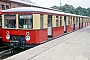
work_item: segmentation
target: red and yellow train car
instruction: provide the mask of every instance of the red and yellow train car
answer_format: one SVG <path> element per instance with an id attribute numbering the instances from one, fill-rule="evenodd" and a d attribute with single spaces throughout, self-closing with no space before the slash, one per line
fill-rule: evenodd
<path id="1" fill-rule="evenodd" d="M 48 36 L 51 36 L 52 38 L 63 35 L 64 33 L 64 24 L 61 22 L 64 22 L 64 16 L 61 15 L 63 14 L 59 14 L 55 11 L 50 12 L 50 10 L 43 9 L 39 8 L 29 7 L 23 7 L 19 8 L 14 8 L 6 10 L 3 11 L 2 18 L 2 29 L 3 27 L 2 34 L 2 41 L 6 43 L 12 43 L 13 46 L 14 44 L 14 43 L 18 45 L 18 44 L 22 46 L 24 45 L 22 44 L 39 44 L 47 40 L 48 40 Z"/>
<path id="2" fill-rule="evenodd" d="M 85 27 L 86 23 L 83 24 L 83 21 L 85 22 L 87 20 L 84 20 L 88 17 L 83 17 L 78 15 L 70 14 L 62 12 L 55 11 L 46 9 L 31 7 L 21 7 L 17 8 L 14 8 L 6 10 L 3 10 L 2 15 L 2 41 L 5 43 L 9 43 L 14 46 L 14 45 L 21 46 L 25 46 L 25 44 L 39 44 L 48 40 L 48 37 L 55 38 L 64 34 L 65 33 L 69 33 L 73 31 L 74 30 L 78 30 L 79 28 L 83 28 L 83 25 L 84 25 Z"/>

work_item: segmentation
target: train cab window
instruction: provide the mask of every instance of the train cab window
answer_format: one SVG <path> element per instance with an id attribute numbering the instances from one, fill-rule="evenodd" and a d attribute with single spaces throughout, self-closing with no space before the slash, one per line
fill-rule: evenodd
<path id="1" fill-rule="evenodd" d="M 0 29 L 2 26 L 2 19 L 0 14 Z"/>
<path id="2" fill-rule="evenodd" d="M 60 16 L 60 26 L 62 26 L 62 16 Z"/>
<path id="3" fill-rule="evenodd" d="M 27 29 L 32 29 L 33 27 L 32 28 L 33 23 L 32 25 L 33 21 L 32 15 L 19 15 L 19 28 L 20 28 L 24 29 L 22 28 Z"/>
<path id="4" fill-rule="evenodd" d="M 4 27 L 7 28 L 16 28 L 16 15 L 5 15 L 5 23 L 4 21 L 5 25 Z"/>
<path id="5" fill-rule="evenodd" d="M 40 18 L 40 29 L 43 29 L 43 17 L 44 17 L 41 13 Z"/>
<path id="6" fill-rule="evenodd" d="M 56 26 L 58 26 L 58 16 L 56 16 Z"/>

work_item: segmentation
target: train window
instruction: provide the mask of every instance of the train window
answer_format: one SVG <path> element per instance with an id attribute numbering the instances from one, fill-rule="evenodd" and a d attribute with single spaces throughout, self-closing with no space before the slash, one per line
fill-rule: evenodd
<path id="1" fill-rule="evenodd" d="M 41 13 L 40 18 L 40 29 L 43 29 L 43 17 L 44 17 Z"/>
<path id="2" fill-rule="evenodd" d="M 48 27 L 52 27 L 52 15 L 48 15 Z"/>
<path id="3" fill-rule="evenodd" d="M 72 16 L 70 20 L 71 20 L 70 23 L 71 21 L 71 26 L 72 24 Z"/>
<path id="4" fill-rule="evenodd" d="M 2 19 L 0 14 L 0 29 L 2 26 Z"/>
<path id="5" fill-rule="evenodd" d="M 82 24 L 83 22 L 83 17 L 82 19 Z"/>
<path id="6" fill-rule="evenodd" d="M 70 25 L 70 17 L 68 17 L 68 25 Z"/>
<path id="7" fill-rule="evenodd" d="M 82 19 L 82 24 L 83 22 L 83 17 Z"/>
<path id="8" fill-rule="evenodd" d="M 78 16 L 76 19 L 76 24 L 78 24 Z"/>
<path id="9" fill-rule="evenodd" d="M 4 21 L 5 25 L 5 28 L 16 28 L 16 15 L 10 14 L 9 15 L 5 15 L 5 23 Z"/>
<path id="10" fill-rule="evenodd" d="M 9 7 L 10 6 L 6 5 L 6 9 L 9 9 Z"/>
<path id="11" fill-rule="evenodd" d="M 5 5 L 1 5 L 3 11 L 4 9 L 5 11 Z"/>
<path id="12" fill-rule="evenodd" d="M 80 22 L 80 17 L 79 19 L 79 24 Z"/>
<path id="13" fill-rule="evenodd" d="M 62 16 L 60 16 L 60 26 L 62 26 Z"/>
<path id="14" fill-rule="evenodd" d="M 70 17 L 70 23 L 72 26 L 72 17 Z"/>
<path id="15" fill-rule="evenodd" d="M 33 24 L 32 25 L 33 21 L 32 15 L 19 15 L 19 28 L 32 29 L 33 27 L 32 28 Z"/>
<path id="16" fill-rule="evenodd" d="M 58 16 L 56 16 L 56 26 L 58 26 Z"/>

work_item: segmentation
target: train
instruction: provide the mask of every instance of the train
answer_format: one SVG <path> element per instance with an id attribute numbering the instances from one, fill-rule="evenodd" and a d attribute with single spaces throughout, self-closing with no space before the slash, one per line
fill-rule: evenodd
<path id="1" fill-rule="evenodd" d="M 18 8 L 13 8 L 5 10 L 2 10 L 1 18 L 3 19 L 1 19 L 2 23 L 1 21 L 2 25 L 2 31 L 0 33 L 1 35 L 0 36 L 2 36 L 2 41 L 5 43 L 7 43 L 11 45 L 12 46 L 17 47 L 15 46 L 20 47 L 26 47 L 24 46 L 28 45 L 40 44 L 48 40 L 50 39 L 48 38 L 56 38 L 61 36 L 65 34 L 65 33 L 69 33 L 74 31 L 85 27 L 89 25 L 90 25 L 90 17 L 86 16 L 77 15 L 63 12 L 57 11 L 46 9 L 39 8 L 33 7 L 16 7 Z"/>

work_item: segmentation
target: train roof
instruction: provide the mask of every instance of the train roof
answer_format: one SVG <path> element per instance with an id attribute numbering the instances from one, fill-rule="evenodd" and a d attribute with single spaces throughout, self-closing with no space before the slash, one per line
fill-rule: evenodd
<path id="1" fill-rule="evenodd" d="M 49 13 L 58 14 L 69 16 L 84 17 L 88 17 L 86 16 L 84 16 L 72 14 L 68 13 L 62 12 L 51 10 L 45 9 L 34 7 L 16 7 L 18 8 L 13 8 L 1 11 L 4 13 L 7 12 L 45 12 Z"/>

